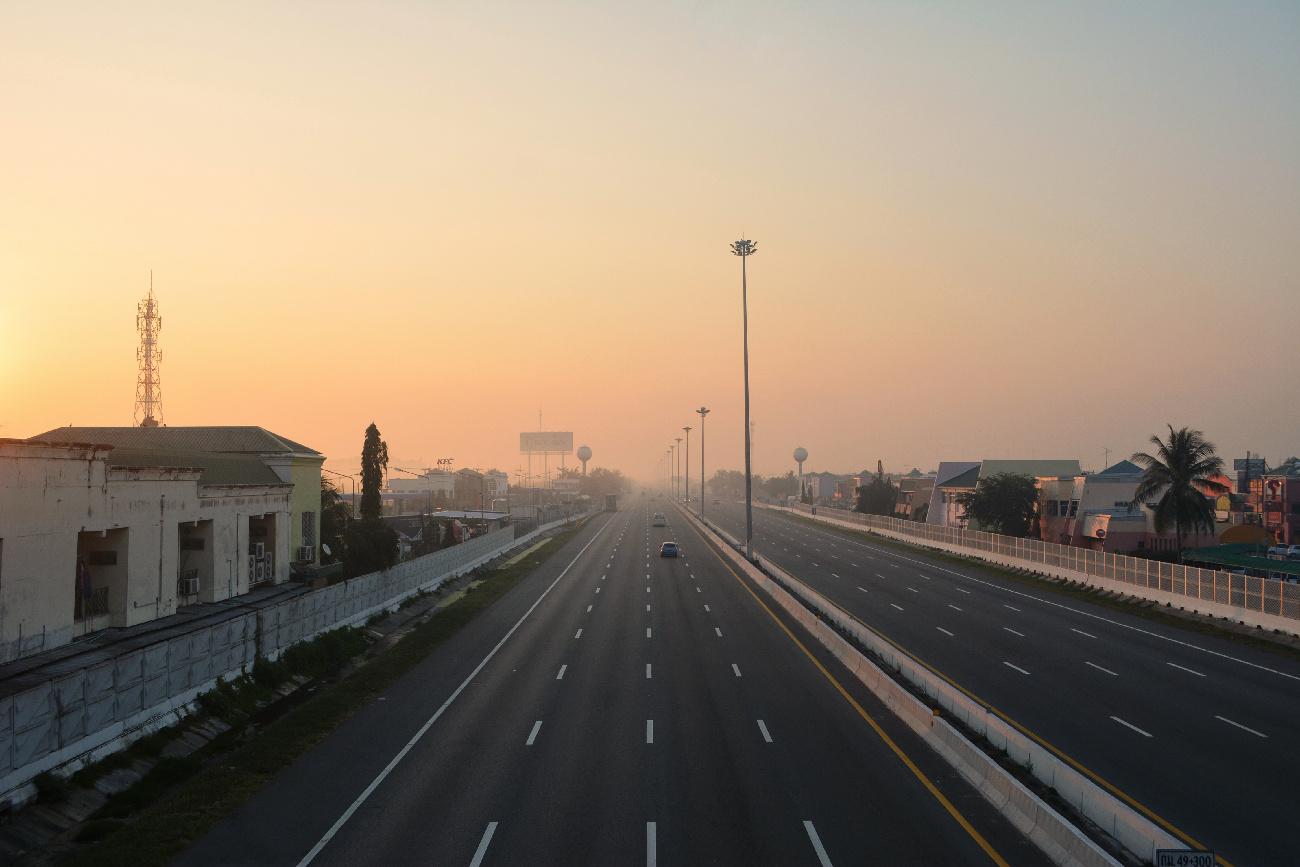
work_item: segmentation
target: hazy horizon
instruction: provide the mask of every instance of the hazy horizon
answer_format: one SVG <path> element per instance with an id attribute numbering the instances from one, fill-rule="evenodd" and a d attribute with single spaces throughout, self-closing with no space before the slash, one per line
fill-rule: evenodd
<path id="1" fill-rule="evenodd" d="M 706 404 L 708 471 L 741 466 L 740 266 L 726 245 L 742 235 L 760 244 L 749 266 L 755 473 L 785 473 L 797 444 L 810 451 L 806 470 L 933 469 L 941 460 L 1066 456 L 1092 469 L 1127 456 L 1170 423 L 1202 429 L 1228 460 L 1252 450 L 1275 463 L 1298 451 L 1294 374 L 1285 360 L 1300 306 L 1300 6 L 1268 3 L 970 7 L 957 4 L 667 4 L 616 11 L 574 5 L 397 5 L 23 6 L 0 12 L 0 86 L 9 134 L 0 178 L 0 437 L 27 437 L 61 425 L 131 425 L 135 377 L 135 308 L 153 276 L 163 315 L 163 405 L 167 424 L 256 424 L 309 444 L 342 468 L 356 465 L 366 424 L 378 423 L 397 466 L 451 456 L 457 465 L 519 469 L 518 431 L 571 429 L 600 465 L 653 481 L 665 448 Z"/>

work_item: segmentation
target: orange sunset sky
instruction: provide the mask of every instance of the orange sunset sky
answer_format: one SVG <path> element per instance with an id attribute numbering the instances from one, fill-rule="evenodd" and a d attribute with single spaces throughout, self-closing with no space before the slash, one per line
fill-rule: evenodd
<path id="1" fill-rule="evenodd" d="M 1276 462 L 1300 450 L 1296 354 L 1300 293 L 1300 5 L 1289 3 L 998 4 L 894 3 L 325 3 L 4 4 L 0 19 L 0 436 L 25 437 L 62 424 L 131 424 L 135 374 L 135 307 L 153 274 L 163 313 L 163 405 L 167 424 L 258 424 L 322 450 L 340 470 L 357 465 L 363 427 L 376 420 L 399 467 L 454 456 L 457 465 L 519 469 L 518 431 L 570 428 L 601 464 L 649 479 L 672 436 L 706 403 L 710 468 L 741 464 L 740 271 L 726 244 L 743 234 L 760 242 L 750 281 L 755 472 L 785 472 L 795 444 L 811 451 L 808 469 L 933 468 L 940 460 L 1076 456 L 1090 469 L 1134 451 L 1167 422 L 1202 428 L 1229 459 L 1251 449 Z"/>

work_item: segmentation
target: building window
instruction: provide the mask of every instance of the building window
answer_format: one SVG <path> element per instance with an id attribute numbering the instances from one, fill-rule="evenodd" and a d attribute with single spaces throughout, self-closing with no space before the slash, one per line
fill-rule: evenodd
<path id="1" fill-rule="evenodd" d="M 1046 505 L 1047 505 L 1046 513 L 1048 517 L 1056 517 L 1058 514 L 1058 504 L 1056 500 L 1049 500 Z"/>
<path id="2" fill-rule="evenodd" d="M 1073 517 L 1076 516 L 1079 503 L 1076 499 L 1069 502 L 1069 516 Z"/>
<path id="3" fill-rule="evenodd" d="M 305 547 L 315 547 L 316 543 L 316 533 L 315 512 L 308 511 L 302 513 L 302 545 Z"/>

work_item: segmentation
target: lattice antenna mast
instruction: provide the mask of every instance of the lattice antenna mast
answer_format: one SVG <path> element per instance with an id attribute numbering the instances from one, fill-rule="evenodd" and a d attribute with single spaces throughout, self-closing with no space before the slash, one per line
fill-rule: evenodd
<path id="1" fill-rule="evenodd" d="M 142 427 L 159 427 L 163 422 L 160 380 L 161 356 L 159 336 L 162 324 L 158 303 L 154 295 L 152 274 L 151 270 L 149 294 L 137 305 L 137 329 L 140 341 L 137 351 L 138 372 L 134 416 L 135 422 Z"/>

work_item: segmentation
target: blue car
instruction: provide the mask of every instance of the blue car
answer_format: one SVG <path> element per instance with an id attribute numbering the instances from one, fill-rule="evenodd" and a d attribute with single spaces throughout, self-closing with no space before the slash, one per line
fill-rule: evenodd
<path id="1" fill-rule="evenodd" d="M 676 543 L 671 541 L 660 544 L 659 553 L 661 557 L 671 557 L 676 558 L 679 554 L 679 549 Z"/>

